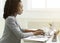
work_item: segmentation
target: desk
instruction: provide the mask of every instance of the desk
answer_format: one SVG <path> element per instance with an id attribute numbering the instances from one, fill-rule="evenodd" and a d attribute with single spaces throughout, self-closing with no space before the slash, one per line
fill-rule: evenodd
<path id="1" fill-rule="evenodd" d="M 47 42 L 49 38 L 45 37 L 42 37 L 38 38 L 40 37 L 30 36 L 32 37 L 28 37 L 23 39 L 24 43 L 46 43 Z"/>
<path id="2" fill-rule="evenodd" d="M 57 42 L 52 42 L 52 38 L 53 36 L 44 41 L 38 40 L 36 40 L 36 38 L 30 38 L 30 37 L 22 39 L 22 43 L 60 43 L 60 34 L 57 38 Z M 39 38 L 37 38 L 37 39 L 38 39 Z"/>

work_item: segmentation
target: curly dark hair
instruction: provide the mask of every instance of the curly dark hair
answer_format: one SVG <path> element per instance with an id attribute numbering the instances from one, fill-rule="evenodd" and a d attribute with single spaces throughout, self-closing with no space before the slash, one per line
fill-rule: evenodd
<path id="1" fill-rule="evenodd" d="M 4 8 L 4 12 L 3 17 L 5 19 L 9 16 L 11 16 L 18 12 L 18 4 L 22 1 L 20 0 L 6 0 Z"/>

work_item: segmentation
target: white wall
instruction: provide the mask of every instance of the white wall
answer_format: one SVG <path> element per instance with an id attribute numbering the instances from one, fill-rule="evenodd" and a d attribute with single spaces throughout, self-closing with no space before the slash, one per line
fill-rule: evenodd
<path id="1" fill-rule="evenodd" d="M 5 0 L 0 0 L 0 39 L 1 37 L 4 29 L 4 25 L 5 23 L 3 17 L 3 12 Z"/>
<path id="2" fill-rule="evenodd" d="M 32 10 L 28 11 L 30 10 L 24 11 L 23 10 L 23 14 L 20 16 L 18 17 L 23 18 L 47 18 L 51 19 L 56 18 L 57 19 L 58 18 L 59 20 L 60 16 L 60 9 L 42 9 L 38 10 Z"/>
<path id="3" fill-rule="evenodd" d="M 4 19 L 0 18 L 0 39 L 2 36 L 3 32 L 5 24 L 5 23 Z"/>
<path id="4" fill-rule="evenodd" d="M 33 10 L 33 11 L 24 11 L 23 14 L 19 16 L 18 14 L 17 18 L 19 22 L 22 23 L 21 25 L 22 25 L 21 27 L 23 28 L 27 28 L 27 25 L 29 21 L 33 20 L 33 19 L 38 19 L 38 21 L 42 20 L 42 19 L 47 19 L 50 20 L 51 22 L 60 22 L 60 13 L 58 9 L 40 10 L 39 11 L 38 10 Z M 39 19 L 41 19 L 39 20 Z"/>

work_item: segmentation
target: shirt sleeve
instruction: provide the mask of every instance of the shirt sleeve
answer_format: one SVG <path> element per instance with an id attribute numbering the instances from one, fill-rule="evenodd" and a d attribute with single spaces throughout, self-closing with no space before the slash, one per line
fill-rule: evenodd
<path id="1" fill-rule="evenodd" d="M 6 23 L 10 30 L 15 34 L 18 39 L 25 38 L 29 36 L 32 36 L 34 34 L 32 33 L 24 33 L 18 28 L 20 27 L 16 25 L 15 20 L 14 18 L 8 18 L 6 21 Z"/>

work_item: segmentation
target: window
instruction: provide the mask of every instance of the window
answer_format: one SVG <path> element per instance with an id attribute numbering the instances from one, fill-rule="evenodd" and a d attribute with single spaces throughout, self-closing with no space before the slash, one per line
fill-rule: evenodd
<path id="1" fill-rule="evenodd" d="M 45 8 L 45 0 L 32 0 L 32 6 L 30 7 L 35 8 Z"/>
<path id="2" fill-rule="evenodd" d="M 47 8 L 60 8 L 60 0 L 47 0 Z"/>
<path id="3" fill-rule="evenodd" d="M 29 9 L 34 9 L 47 8 L 60 8 L 60 0 L 27 0 L 27 4 L 26 2 L 27 6 L 26 8 Z"/>

